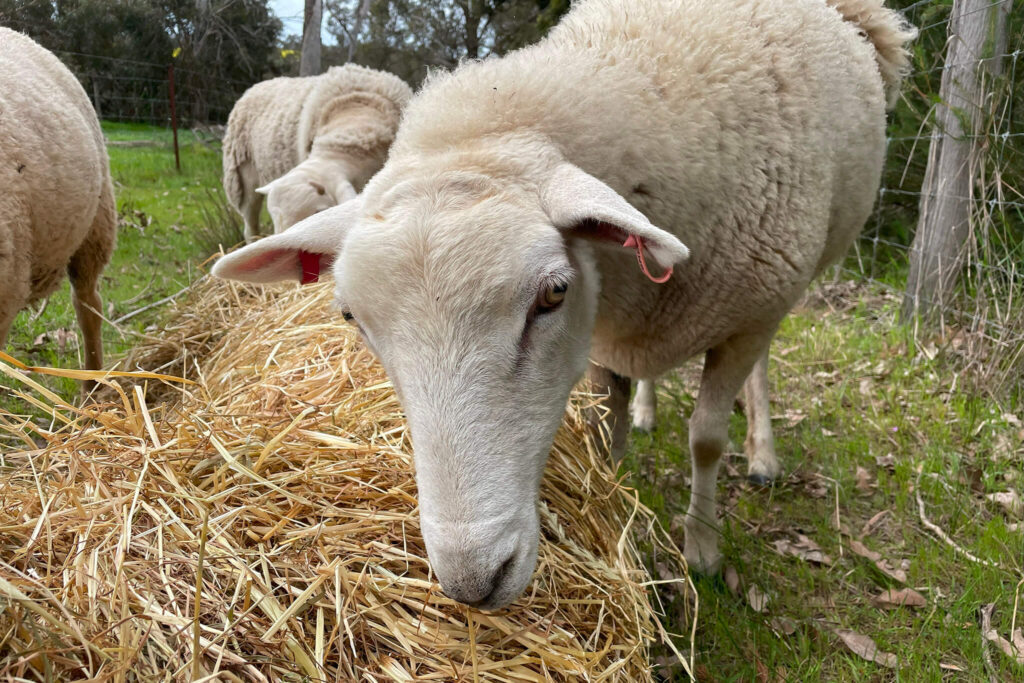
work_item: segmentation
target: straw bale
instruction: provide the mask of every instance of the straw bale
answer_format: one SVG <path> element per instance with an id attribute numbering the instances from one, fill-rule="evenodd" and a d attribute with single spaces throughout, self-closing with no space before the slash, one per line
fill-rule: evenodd
<path id="1" fill-rule="evenodd" d="M 487 614 L 449 601 L 433 581 L 419 531 L 410 442 L 398 403 L 383 372 L 350 328 L 329 311 L 330 287 L 261 289 L 208 280 L 168 326 L 167 338 L 182 340 L 177 358 L 169 358 L 167 339 L 153 338 L 135 355 L 184 368 L 192 383 L 143 377 L 107 381 L 113 399 L 77 408 L 47 390 L 8 357 L 0 357 L 0 371 L 19 380 L 22 399 L 51 416 L 48 421 L 0 412 L 0 679 L 156 681 L 417 680 L 651 680 L 649 649 L 662 630 L 633 533 L 638 528 L 652 544 L 654 518 L 616 478 L 583 426 L 581 407 L 593 399 L 578 393 L 557 436 L 542 490 L 542 539 L 536 576 L 526 595 L 509 608 Z M 686 585 L 678 550 L 661 543 L 659 561 L 673 563 Z M 144 382 L 165 386 L 162 403 L 152 402 Z"/>

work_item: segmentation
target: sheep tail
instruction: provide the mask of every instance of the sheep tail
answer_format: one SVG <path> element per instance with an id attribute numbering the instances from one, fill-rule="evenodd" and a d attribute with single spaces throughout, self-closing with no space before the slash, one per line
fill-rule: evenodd
<path id="1" fill-rule="evenodd" d="M 228 133 L 223 142 L 224 153 L 223 186 L 229 202 L 236 208 L 240 208 L 245 194 L 244 181 L 241 174 L 240 168 L 248 159 L 248 149 L 247 140 L 238 139 L 242 136 L 233 133 L 229 121 Z"/>
<path id="2" fill-rule="evenodd" d="M 876 58 L 885 89 L 887 104 L 890 109 L 896 104 L 902 80 L 910 72 L 910 54 L 907 44 L 917 36 L 917 29 L 909 24 L 899 12 L 884 7 L 881 0 L 826 0 L 827 4 L 837 10 L 845 20 L 857 26 L 865 35 L 875 48 Z"/>

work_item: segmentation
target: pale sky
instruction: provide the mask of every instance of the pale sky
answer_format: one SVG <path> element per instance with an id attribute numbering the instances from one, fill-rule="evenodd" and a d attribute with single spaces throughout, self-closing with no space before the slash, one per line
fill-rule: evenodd
<path id="1" fill-rule="evenodd" d="M 283 37 L 289 34 L 301 35 L 304 9 L 304 0 L 270 0 L 270 6 L 272 10 L 282 21 L 284 25 Z"/>
<path id="2" fill-rule="evenodd" d="M 270 0 L 270 6 L 273 13 L 281 19 L 284 26 L 282 38 L 292 34 L 301 36 L 302 31 L 304 8 L 304 0 Z M 327 17 L 325 12 L 322 25 L 321 39 L 324 45 L 334 45 L 338 43 L 333 35 L 326 31 Z"/>

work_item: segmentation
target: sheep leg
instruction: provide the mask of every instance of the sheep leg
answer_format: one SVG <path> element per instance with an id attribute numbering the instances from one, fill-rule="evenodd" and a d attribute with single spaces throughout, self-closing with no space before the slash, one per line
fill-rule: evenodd
<path id="1" fill-rule="evenodd" d="M 769 358 L 769 350 L 766 346 L 764 351 L 758 358 L 744 386 L 745 403 L 748 425 L 745 449 L 748 460 L 748 479 L 758 485 L 768 485 L 780 475 L 781 468 L 776 457 L 771 423 L 767 369 Z"/>
<path id="2" fill-rule="evenodd" d="M 0 350 L 5 350 L 6 346 L 6 340 L 9 330 L 13 323 L 16 311 L 10 311 L 0 308 Z"/>
<path id="3" fill-rule="evenodd" d="M 719 527 L 716 510 L 716 488 L 720 458 L 727 444 L 729 419 L 734 401 L 757 360 L 765 351 L 770 343 L 771 335 L 746 334 L 734 337 L 707 351 L 697 402 L 689 423 L 689 440 L 692 465 L 692 482 L 691 497 L 685 521 L 686 532 L 684 554 L 690 567 L 703 573 L 712 574 L 718 571 L 721 561 L 719 547 Z"/>
<path id="4" fill-rule="evenodd" d="M 610 447 L 610 454 L 614 462 L 618 462 L 624 456 L 629 427 L 628 408 L 631 385 L 630 378 L 618 375 L 606 368 L 590 362 L 587 372 L 587 378 L 594 394 L 605 394 L 609 397 L 603 402 L 603 408 L 594 408 L 588 416 L 588 421 L 598 441 L 608 443 Z M 604 420 L 600 419 L 607 412 Z"/>
<path id="5" fill-rule="evenodd" d="M 26 305 L 30 298 L 30 287 L 31 275 L 26 260 L 16 260 L 13 255 L 0 251 L 0 274 L 7 282 L 4 287 L 4 292 L 0 299 L 0 350 L 5 350 L 8 333 L 20 309 Z M 14 219 L 11 232 L 16 235 L 18 230 L 28 230 L 27 225 L 23 228 L 21 223 L 18 219 Z"/>
<path id="6" fill-rule="evenodd" d="M 247 244 L 252 243 L 259 234 L 260 216 L 264 196 L 247 187 L 245 193 L 242 203 L 241 211 L 244 223 L 244 237 Z"/>
<path id="7" fill-rule="evenodd" d="M 656 425 L 656 414 L 657 402 L 654 379 L 638 379 L 635 394 L 630 405 L 630 410 L 633 428 L 646 432 L 652 432 Z"/>
<path id="8" fill-rule="evenodd" d="M 85 354 L 85 368 L 91 370 L 102 370 L 103 348 L 101 330 L 102 318 L 101 314 L 102 304 L 98 289 L 100 276 L 114 249 L 116 230 L 116 214 L 114 210 L 112 191 L 108 185 L 105 189 L 89 235 L 72 256 L 68 265 L 68 273 L 72 286 L 73 302 L 83 338 Z M 96 385 L 93 381 L 85 381 L 82 389 L 87 393 Z"/>

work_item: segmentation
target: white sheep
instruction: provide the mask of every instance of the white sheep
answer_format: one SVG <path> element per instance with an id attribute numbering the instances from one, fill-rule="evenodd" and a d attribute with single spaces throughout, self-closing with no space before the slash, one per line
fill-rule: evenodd
<path id="1" fill-rule="evenodd" d="M 94 109 L 76 77 L 51 53 L 21 33 L 0 27 L 0 228 L 0 349 L 6 344 L 6 336 L 18 311 L 55 290 L 67 272 L 72 284 L 74 305 L 83 336 L 86 368 L 98 371 L 102 366 L 101 303 L 98 291 L 99 278 L 115 246 L 117 220 L 105 142 Z"/>
<path id="2" fill-rule="evenodd" d="M 290 78 L 281 76 L 249 87 L 231 111 L 223 144 L 223 183 L 228 199 L 243 217 L 246 241 L 252 241 L 258 233 L 259 217 L 264 195 L 277 234 L 300 220 L 351 198 L 383 164 L 402 112 L 412 92 L 402 80 L 392 74 L 348 63 L 314 77 Z"/>
<path id="3" fill-rule="evenodd" d="M 538 536 L 537 494 L 543 467 L 570 390 L 593 357 L 612 390 L 611 405 L 622 411 L 630 377 L 653 378 L 697 354 L 705 354 L 703 376 L 689 432 L 693 471 L 684 553 L 694 569 L 716 571 L 720 561 L 715 483 L 733 402 L 748 375 L 762 387 L 748 404 L 750 468 L 774 459 L 765 373 L 774 330 L 815 276 L 843 253 L 861 229 L 874 203 L 884 156 L 886 103 L 897 90 L 913 31 L 877 0 L 650 0 L 584 0 L 539 44 L 497 59 L 464 64 L 451 74 L 435 74 L 408 106 L 388 161 L 359 197 L 219 261 L 215 274 L 245 280 L 310 279 L 332 260 L 337 302 L 384 364 L 406 411 L 414 444 L 422 530 L 433 569 L 450 597 L 485 608 L 504 606 L 523 592 L 535 567 Z"/>

